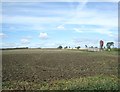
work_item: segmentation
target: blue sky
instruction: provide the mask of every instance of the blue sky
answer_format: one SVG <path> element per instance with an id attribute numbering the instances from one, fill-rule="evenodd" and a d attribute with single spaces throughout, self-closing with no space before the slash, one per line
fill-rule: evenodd
<path id="1" fill-rule="evenodd" d="M 65 46 L 69 46 L 73 47 L 78 46 L 85 47 L 86 43 L 89 46 L 99 47 L 99 43 L 100 39 L 105 41 L 105 46 L 108 41 L 112 41 L 115 42 L 115 46 L 117 47 L 118 43 L 117 44 L 118 34 L 118 3 L 110 2 L 58 2 L 40 2 L 34 3 L 36 2 L 28 3 L 18 3 L 10 2 L 8 3 L 2 3 L 2 31 L 0 34 L 0 39 L 2 39 L 2 47 L 6 48 L 11 47 L 22 47 L 26 46 L 31 47 L 40 47 L 44 48 L 49 47 L 57 47 L 60 45 Z"/>

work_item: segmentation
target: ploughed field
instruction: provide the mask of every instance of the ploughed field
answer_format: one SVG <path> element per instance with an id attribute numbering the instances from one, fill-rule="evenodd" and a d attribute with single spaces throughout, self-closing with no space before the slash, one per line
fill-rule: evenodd
<path id="1" fill-rule="evenodd" d="M 117 52 L 111 51 L 113 52 L 105 52 L 107 51 L 101 52 L 91 52 L 76 50 L 52 50 L 32 49 L 26 49 L 22 50 L 4 50 L 2 53 L 2 84 L 3 90 L 35 90 L 39 89 L 44 90 L 44 89 L 49 90 L 49 89 L 58 90 L 62 90 L 66 89 L 73 90 L 79 89 L 77 90 L 86 89 L 117 89 L 118 85 L 118 80 L 117 76 L 118 72 L 118 57 Z"/>

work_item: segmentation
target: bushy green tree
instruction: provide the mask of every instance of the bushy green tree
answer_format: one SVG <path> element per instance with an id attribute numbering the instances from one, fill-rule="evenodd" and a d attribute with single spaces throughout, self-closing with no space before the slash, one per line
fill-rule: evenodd
<path id="1" fill-rule="evenodd" d="M 106 44 L 107 48 L 107 49 L 111 49 L 111 46 L 114 46 L 114 42 L 109 42 Z"/>
<path id="2" fill-rule="evenodd" d="M 85 45 L 85 49 L 86 48 L 89 46 Z"/>
<path id="3" fill-rule="evenodd" d="M 78 46 L 77 49 L 80 49 L 82 47 Z"/>
<path id="4" fill-rule="evenodd" d="M 65 47 L 63 48 L 66 49 L 69 47 L 67 46 Z"/>
<path id="5" fill-rule="evenodd" d="M 59 49 L 62 49 L 63 47 L 61 45 L 57 48 Z"/>

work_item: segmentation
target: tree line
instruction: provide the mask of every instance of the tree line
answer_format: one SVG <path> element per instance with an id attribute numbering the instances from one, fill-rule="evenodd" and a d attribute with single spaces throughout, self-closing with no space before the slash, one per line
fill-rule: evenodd
<path id="1" fill-rule="evenodd" d="M 114 49 L 114 42 L 107 42 L 106 46 L 107 48 L 106 47 L 107 50 L 111 50 L 112 46 L 113 46 Z M 56 47 L 59 49 L 64 49 L 62 48 L 66 49 L 71 48 L 70 46 L 66 46 L 64 47 L 60 45 L 61 46 Z M 82 48 L 80 47 L 82 46 L 78 46 L 74 48 L 79 49 Z M 89 48 L 97 48 L 99 47 L 95 47 L 92 46 L 90 47 Z M 88 48 L 88 47 L 88 45 L 85 45 L 85 48 Z M 105 45 L 104 48 L 105 49 Z"/>

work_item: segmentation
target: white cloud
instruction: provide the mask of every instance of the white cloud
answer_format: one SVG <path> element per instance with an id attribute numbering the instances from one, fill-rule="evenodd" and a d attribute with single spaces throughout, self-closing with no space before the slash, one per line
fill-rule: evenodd
<path id="1" fill-rule="evenodd" d="M 21 38 L 21 43 L 24 44 L 29 44 L 30 43 L 29 39 L 27 39 L 23 38 L 22 40 Z"/>
<path id="2" fill-rule="evenodd" d="M 80 3 L 76 9 L 77 13 L 79 13 L 86 5 L 88 1 L 89 0 L 84 0 L 84 2 L 81 2 L 81 5 Z"/>
<path id="3" fill-rule="evenodd" d="M 74 2 L 72 1 L 77 2 L 85 2 L 85 0 L 0 0 L 3 2 Z M 118 2 L 120 0 L 89 0 L 89 2 Z"/>
<path id="4" fill-rule="evenodd" d="M 60 22 L 61 20 L 61 18 L 59 17 L 39 17 L 31 16 L 33 17 L 29 16 L 3 16 L 3 21 L 4 19 L 3 23 L 7 23 L 18 24 L 35 24 L 33 25 L 38 24 L 40 24 L 43 23 L 41 24 L 45 23 L 49 23 Z"/>
<path id="5" fill-rule="evenodd" d="M 33 37 L 29 35 L 30 36 L 25 36 L 22 38 L 28 39 L 32 39 Z"/>
<path id="6" fill-rule="evenodd" d="M 44 32 L 40 33 L 39 37 L 42 39 L 47 39 L 48 38 L 48 34 Z"/>
<path id="7" fill-rule="evenodd" d="M 116 37 L 117 35 L 117 33 L 115 32 L 109 31 L 113 28 L 103 27 L 98 28 L 100 27 L 96 28 L 92 27 L 93 28 L 84 27 L 80 27 L 82 28 L 74 28 L 72 29 L 76 31 L 74 32 L 82 33 L 80 32 L 91 33 L 97 33 L 106 35 L 110 37 Z M 116 31 L 117 31 L 117 30 L 116 29 Z"/>
<path id="8" fill-rule="evenodd" d="M 59 29 L 64 29 L 64 25 L 69 24 L 85 24 L 105 26 L 112 27 L 118 27 L 117 10 L 115 12 L 112 10 L 108 12 L 107 10 L 105 14 L 105 12 L 102 12 L 98 10 L 96 9 L 98 8 L 90 9 L 85 8 L 86 4 L 87 4 L 88 0 L 84 0 L 84 2 L 80 3 L 76 6 L 77 7 L 73 9 L 72 5 L 70 11 L 68 10 L 62 10 L 62 9 L 58 11 L 51 10 L 47 11 L 47 14 L 44 12 L 47 16 L 48 17 L 44 17 L 28 16 L 17 15 L 15 16 L 10 16 L 4 15 L 3 18 L 3 23 L 21 24 L 23 25 L 24 24 L 38 25 L 46 23 L 51 23 L 53 24 L 54 22 L 56 26 L 57 23 L 61 23 L 63 24 L 57 27 Z M 32 28 L 36 30 L 40 30 L 44 28 L 38 26 L 36 27 L 37 26 L 33 27 Z M 59 17 L 52 17 L 48 15 L 52 13 L 50 12 L 54 12 L 53 16 L 54 15 L 59 15 Z M 38 10 L 35 12 L 37 13 L 40 11 Z M 110 8 L 109 10 L 111 9 L 109 6 L 108 8 Z M 106 7 L 102 7 L 105 8 L 106 10 Z M 56 13 L 60 12 L 59 13 L 59 14 Z M 72 2 L 74 2 L 73 0 Z M 44 9 L 42 10 L 44 11 Z M 34 11 L 33 9 L 32 11 Z"/>
<path id="9" fill-rule="evenodd" d="M 9 31 L 40 31 L 45 29 L 45 27 L 39 25 L 33 24 L 28 24 L 24 25 L 24 24 L 21 26 L 17 25 L 19 26 L 12 26 L 8 27 Z"/>
<path id="10" fill-rule="evenodd" d="M 0 33 L 0 38 L 2 38 L 6 37 L 6 34 L 2 33 Z"/>
<path id="11" fill-rule="evenodd" d="M 110 37 L 114 37 L 118 34 L 109 30 L 111 30 L 111 28 L 106 28 L 102 27 L 104 28 L 99 28 L 93 29 L 93 32 L 95 32 L 106 35 Z"/>
<path id="12" fill-rule="evenodd" d="M 61 20 L 63 20 L 62 23 L 63 21 L 62 25 L 58 26 L 59 29 L 63 29 L 66 24 L 75 24 L 84 25 L 82 24 L 87 25 L 94 25 L 107 27 L 111 28 L 118 27 L 118 13 L 117 11 L 113 12 L 112 10 L 110 11 L 111 8 L 109 7 L 107 7 L 104 9 L 108 8 L 109 10 L 109 11 L 105 13 L 103 12 L 99 12 L 96 7 L 96 9 L 83 9 L 86 5 L 87 1 L 82 4 L 84 5 L 80 4 L 79 4 L 77 8 L 73 11 L 75 13 L 67 12 L 67 14 L 71 15 L 63 18 L 61 16 Z M 77 29 L 76 31 L 78 31 Z M 112 14 L 113 13 L 115 14 Z"/>
<path id="13" fill-rule="evenodd" d="M 96 25 L 104 26 L 113 27 L 118 27 L 118 14 L 117 10 L 115 11 L 109 9 L 114 9 L 109 6 L 107 7 L 108 6 L 104 7 L 104 8 L 108 10 L 105 14 L 105 12 L 101 12 L 100 10 L 100 13 L 98 7 L 95 8 L 94 6 L 94 9 L 90 9 L 82 8 L 80 7 L 80 3 L 74 12 L 74 15 L 66 19 L 65 24 L 88 24 L 93 25 L 91 24 Z M 69 13 L 68 13 L 68 14 L 72 15 Z M 117 8 L 117 3 L 116 6 Z M 99 8 L 101 8 L 100 6 Z M 85 5 L 84 6 L 85 8 Z M 115 14 L 112 14 L 113 13 Z"/>
<path id="14" fill-rule="evenodd" d="M 15 48 L 16 46 L 16 44 L 11 42 L 12 43 L 5 42 L 4 43 L 0 43 L 0 48 Z"/>
<path id="15" fill-rule="evenodd" d="M 39 31 L 45 29 L 44 27 L 39 25 L 40 26 L 31 26 L 30 30 L 31 29 L 37 31 Z"/>
<path id="16" fill-rule="evenodd" d="M 60 29 L 64 29 L 66 28 L 62 25 L 60 25 L 56 28 Z"/>
<path id="17" fill-rule="evenodd" d="M 84 31 L 82 31 L 78 28 L 72 28 L 77 32 L 83 33 L 82 32 Z"/>
<path id="18" fill-rule="evenodd" d="M 78 17 L 80 18 L 73 17 L 75 18 L 71 19 L 64 24 L 80 24 L 93 25 L 105 26 L 110 27 L 118 27 L 118 19 L 117 18 L 113 18 L 109 17 L 108 19 L 108 16 L 104 17 L 106 16 L 102 17 L 94 17 L 94 16 L 90 18 L 89 16 L 89 12 L 88 15 L 88 17 L 80 17 L 82 18 Z"/>

